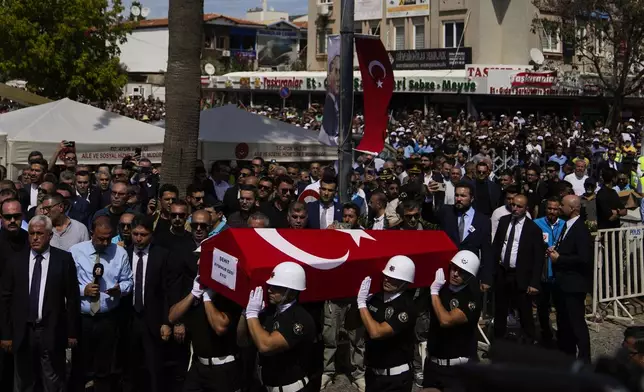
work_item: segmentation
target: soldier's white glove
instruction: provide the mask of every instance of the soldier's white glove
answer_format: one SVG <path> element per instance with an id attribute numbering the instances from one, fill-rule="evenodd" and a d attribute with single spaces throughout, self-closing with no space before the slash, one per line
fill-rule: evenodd
<path id="1" fill-rule="evenodd" d="M 263 305 L 263 291 L 262 287 L 258 286 L 255 290 L 251 290 L 247 307 L 246 308 L 246 319 L 257 318 L 259 313 L 262 309 Z"/>
<path id="2" fill-rule="evenodd" d="M 193 282 L 193 287 L 191 293 L 195 298 L 200 299 L 202 298 L 204 291 L 199 281 L 199 275 L 197 275 Z"/>
<path id="3" fill-rule="evenodd" d="M 443 269 L 441 268 L 436 271 L 436 272 L 434 281 L 430 287 L 431 295 L 438 295 L 440 290 L 446 282 Z"/>
<path id="4" fill-rule="evenodd" d="M 357 298 L 358 309 L 366 308 L 367 307 L 366 303 L 369 297 L 370 286 L 371 284 L 371 279 L 370 277 L 366 277 L 362 282 L 358 293 Z"/>
<path id="5" fill-rule="evenodd" d="M 203 301 L 206 302 L 211 302 L 215 295 L 215 292 L 211 289 L 205 289 L 203 293 Z"/>

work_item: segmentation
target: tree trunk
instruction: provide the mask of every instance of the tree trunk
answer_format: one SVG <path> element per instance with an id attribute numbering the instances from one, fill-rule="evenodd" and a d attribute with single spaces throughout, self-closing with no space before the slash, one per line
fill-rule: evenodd
<path id="1" fill-rule="evenodd" d="M 615 95 L 612 99 L 606 125 L 607 129 L 608 128 L 612 131 L 616 130 L 616 129 L 621 122 L 621 112 L 623 107 L 624 99 L 621 95 Z"/>
<path id="2" fill-rule="evenodd" d="M 162 165 L 163 182 L 176 185 L 183 196 L 186 188 L 193 180 L 197 154 L 200 112 L 201 87 L 200 80 L 201 74 L 200 63 L 203 35 L 203 0 L 170 0 L 168 16 L 169 20 L 169 34 L 168 65 L 165 77 L 166 93 L 166 125 Z"/>

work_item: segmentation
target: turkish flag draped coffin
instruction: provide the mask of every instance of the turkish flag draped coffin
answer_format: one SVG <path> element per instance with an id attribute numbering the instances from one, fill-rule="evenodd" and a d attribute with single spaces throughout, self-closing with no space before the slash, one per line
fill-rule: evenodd
<path id="1" fill-rule="evenodd" d="M 306 270 L 307 290 L 301 294 L 300 301 L 318 301 L 356 296 L 362 280 L 367 276 L 372 276 L 372 293 L 380 290 L 382 279 L 382 271 L 389 258 L 396 255 L 405 255 L 414 260 L 416 267 L 415 284 L 411 287 L 422 287 L 432 285 L 437 268 L 445 268 L 457 249 L 445 233 L 441 231 L 421 231 L 309 230 L 274 229 L 228 229 L 202 243 L 199 269 L 201 283 L 243 306 L 247 304 L 249 291 L 257 286 L 264 286 L 274 267 L 283 261 L 296 261 Z"/>

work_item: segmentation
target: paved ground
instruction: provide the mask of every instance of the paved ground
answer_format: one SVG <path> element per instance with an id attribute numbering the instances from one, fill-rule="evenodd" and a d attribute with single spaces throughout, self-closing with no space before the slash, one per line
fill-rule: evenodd
<path id="1" fill-rule="evenodd" d="M 603 355 L 611 355 L 621 343 L 623 339 L 623 332 L 627 324 L 609 321 L 605 321 L 599 324 L 593 324 L 589 325 L 591 341 L 591 346 L 593 361 Z M 339 376 L 332 385 L 324 390 L 326 392 L 357 392 L 358 390 L 351 385 L 348 379 L 344 376 Z M 639 315 L 635 317 L 635 325 L 644 325 L 644 315 Z"/>

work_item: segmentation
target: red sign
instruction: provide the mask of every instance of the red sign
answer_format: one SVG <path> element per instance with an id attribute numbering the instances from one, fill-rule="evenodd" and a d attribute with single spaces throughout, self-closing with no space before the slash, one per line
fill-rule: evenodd
<path id="1" fill-rule="evenodd" d="M 292 78 L 282 79 L 276 78 L 272 78 L 264 77 L 263 80 L 264 87 L 268 89 L 271 88 L 277 88 L 286 87 L 290 89 L 300 89 L 303 83 L 303 79 Z"/>
<path id="2" fill-rule="evenodd" d="M 535 87 L 550 88 L 555 84 L 557 75 L 556 72 L 520 72 L 511 76 L 511 84 L 513 88 L 522 87 Z"/>
<path id="3" fill-rule="evenodd" d="M 372 290 L 376 292 L 381 285 L 381 272 L 390 257 L 403 254 L 413 259 L 416 265 L 414 288 L 431 286 L 438 268 L 445 268 L 457 249 L 445 233 L 441 231 L 420 231 L 311 230 L 270 229 L 228 229 L 202 243 L 199 269 L 201 282 L 243 306 L 247 304 L 249 291 L 257 286 L 264 286 L 274 267 L 284 261 L 295 261 L 303 266 L 307 275 L 307 288 L 301 295 L 301 301 L 318 301 L 352 297 L 356 296 L 362 280 L 368 275 L 373 279 Z"/>

